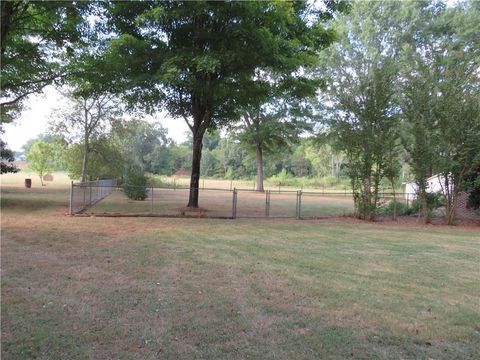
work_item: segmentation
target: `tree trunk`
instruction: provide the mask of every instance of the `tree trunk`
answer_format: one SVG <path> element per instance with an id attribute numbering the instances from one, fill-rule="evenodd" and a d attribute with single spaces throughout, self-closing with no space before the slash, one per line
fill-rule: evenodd
<path id="1" fill-rule="evenodd" d="M 263 150 L 261 145 L 257 144 L 256 149 L 256 158 L 257 178 L 257 191 L 262 192 L 264 192 L 264 176 L 263 155 Z"/>
<path id="2" fill-rule="evenodd" d="M 397 218 L 397 203 L 396 199 L 395 182 L 393 178 L 391 179 L 390 180 L 392 185 L 393 199 L 394 203 L 393 210 L 393 220 L 396 220 Z"/>
<path id="3" fill-rule="evenodd" d="M 8 1 L 2 1 L 1 6 L 1 24 L 0 22 L 1 28 L 0 36 L 1 38 L 1 52 L 2 56 L 4 54 L 6 49 L 5 44 L 8 34 L 11 22 L 11 17 L 13 13 L 14 2 Z"/>
<path id="4" fill-rule="evenodd" d="M 201 160 L 202 146 L 203 136 L 204 132 L 200 131 L 200 129 L 195 130 L 197 131 L 193 131 L 193 145 L 192 166 L 190 186 L 190 190 L 189 199 L 187 207 L 198 208 L 199 187 L 200 171 Z"/>
<path id="5" fill-rule="evenodd" d="M 81 179 L 81 181 L 82 183 L 86 181 L 87 172 L 88 164 L 89 143 L 89 142 L 87 138 L 86 138 L 84 142 L 84 150 L 82 166 Z"/>
<path id="6" fill-rule="evenodd" d="M 427 193 L 425 187 L 423 187 L 420 189 L 421 193 L 420 192 L 421 200 L 421 211 L 424 225 L 430 223 L 430 213 L 428 207 L 427 197 Z"/>
<path id="7" fill-rule="evenodd" d="M 81 177 L 81 181 L 82 183 L 86 181 L 87 170 L 88 166 L 89 146 L 89 137 L 90 135 L 88 117 L 88 111 L 87 107 L 86 100 L 84 100 L 84 117 L 83 121 L 84 131 L 84 149 L 82 167 Z"/>

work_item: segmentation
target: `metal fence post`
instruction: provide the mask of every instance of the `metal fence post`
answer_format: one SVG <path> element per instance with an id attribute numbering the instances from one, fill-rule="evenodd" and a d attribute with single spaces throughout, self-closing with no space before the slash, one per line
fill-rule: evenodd
<path id="1" fill-rule="evenodd" d="M 268 190 L 266 190 L 266 194 L 265 209 L 265 216 L 268 217 L 269 217 L 270 209 L 270 191 Z"/>
<path id="2" fill-rule="evenodd" d="M 299 193 L 297 190 L 296 195 L 296 218 L 298 218 L 299 201 Z"/>
<path id="3" fill-rule="evenodd" d="M 71 181 L 70 195 L 70 199 L 69 214 L 72 215 L 73 215 L 73 190 L 74 192 L 73 188 L 74 184 L 73 186 L 73 181 Z"/>
<path id="4" fill-rule="evenodd" d="M 85 185 L 86 187 L 85 183 L 82 183 L 83 196 L 83 209 L 85 209 L 86 205 L 86 192 Z"/>
<path id="5" fill-rule="evenodd" d="M 154 197 L 154 189 L 152 185 L 151 190 L 151 213 L 153 213 L 153 209 Z"/>
<path id="6" fill-rule="evenodd" d="M 298 193 L 298 217 L 296 218 L 301 219 L 301 208 L 302 196 L 302 192 L 301 189 Z"/>
<path id="7" fill-rule="evenodd" d="M 232 204 L 232 219 L 234 219 L 236 218 L 237 208 L 237 191 L 235 187 L 233 191 Z"/>

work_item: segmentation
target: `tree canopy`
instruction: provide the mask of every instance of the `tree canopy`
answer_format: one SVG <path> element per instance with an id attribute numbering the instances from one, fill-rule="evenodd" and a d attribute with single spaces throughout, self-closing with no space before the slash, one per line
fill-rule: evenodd
<path id="1" fill-rule="evenodd" d="M 249 87 L 244 85 L 254 77 L 256 71 L 265 71 L 286 76 L 298 75 L 303 66 L 315 60 L 319 51 L 331 42 L 334 33 L 324 27 L 323 22 L 345 6 L 341 1 L 329 1 L 323 10 L 314 9 L 305 2 L 236 2 L 179 1 L 175 2 L 116 2 L 107 5 L 111 30 L 117 34 L 104 58 L 118 74 L 116 87 L 126 94 L 128 99 L 138 101 L 146 109 L 166 108 L 172 116 L 185 119 L 193 135 L 193 146 L 191 188 L 188 206 L 198 207 L 198 194 L 202 140 L 207 129 L 214 129 L 239 118 L 238 108 L 249 103 Z"/>

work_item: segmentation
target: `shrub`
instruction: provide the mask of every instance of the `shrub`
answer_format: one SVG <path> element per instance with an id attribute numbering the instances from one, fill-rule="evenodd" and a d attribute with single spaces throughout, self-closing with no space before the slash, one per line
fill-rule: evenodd
<path id="1" fill-rule="evenodd" d="M 432 211 L 441 207 L 444 206 L 444 199 L 442 194 L 440 193 L 427 193 L 427 205 L 429 212 L 433 212 Z M 418 197 L 418 199 L 413 200 L 411 207 L 411 213 L 414 214 L 419 213 L 421 208 L 421 201 Z"/>
<path id="2" fill-rule="evenodd" d="M 387 203 L 379 205 L 377 212 L 378 215 L 393 216 L 395 211 L 395 205 L 396 207 L 396 215 L 399 216 L 406 215 L 410 215 L 411 213 L 411 208 L 407 207 L 408 206 L 404 203 L 399 201 L 391 201 Z"/>
<path id="3" fill-rule="evenodd" d="M 270 183 L 272 183 L 277 186 L 291 186 L 295 184 L 296 180 L 293 176 L 288 173 L 285 169 L 281 169 L 283 170 L 278 174 L 274 175 L 267 180 Z"/>
<path id="4" fill-rule="evenodd" d="M 153 174 L 147 174 L 146 176 L 147 180 L 147 184 L 148 182 L 151 186 L 158 187 L 168 187 L 172 185 L 170 183 L 165 176 Z"/>
<path id="5" fill-rule="evenodd" d="M 137 167 L 130 167 L 127 171 L 125 175 L 125 182 L 123 186 L 123 190 L 127 197 L 134 200 L 145 200 L 147 197 L 147 190 L 146 186 L 147 182 L 147 178 L 141 169 Z"/>

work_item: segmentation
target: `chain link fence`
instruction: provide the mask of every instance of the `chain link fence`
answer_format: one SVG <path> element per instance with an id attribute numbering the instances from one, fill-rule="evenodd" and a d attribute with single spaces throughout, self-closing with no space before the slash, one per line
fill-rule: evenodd
<path id="1" fill-rule="evenodd" d="M 91 207 L 112 193 L 117 187 L 117 180 L 113 179 L 108 179 L 104 180 L 100 180 L 76 183 L 72 182 L 70 192 L 70 204 L 69 211 L 70 215 L 82 212 Z"/>
<path id="2" fill-rule="evenodd" d="M 261 192 L 250 189 L 199 189 L 199 209 L 186 208 L 190 192 L 189 188 L 147 186 L 148 197 L 142 201 L 133 200 L 128 198 L 114 180 L 101 180 L 96 182 L 72 184 L 71 206 L 70 214 L 87 213 L 94 215 L 115 216 L 158 216 L 173 217 L 188 216 L 218 218 L 316 218 L 336 216 L 348 216 L 354 214 L 354 205 L 352 193 L 344 191 L 337 192 L 313 191 L 278 191 L 268 190 Z M 398 203 L 403 203 L 408 207 L 411 202 L 409 194 L 398 193 L 394 195 L 390 193 L 382 193 L 380 199 L 382 204 L 388 204 L 394 200 Z"/>

